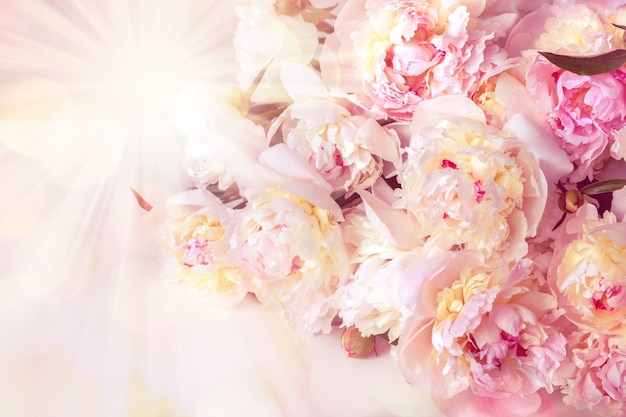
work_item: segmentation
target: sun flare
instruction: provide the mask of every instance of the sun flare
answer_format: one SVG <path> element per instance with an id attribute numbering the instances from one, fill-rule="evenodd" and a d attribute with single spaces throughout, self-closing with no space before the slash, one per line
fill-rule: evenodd
<path id="1" fill-rule="evenodd" d="M 5 0 L 0 15 L 0 246 L 0 324 L 6 336 L 0 347 L 0 367 L 6 371 L 0 379 L 0 414 L 21 417 L 37 415 L 49 417 L 77 415 L 109 416 L 154 415 L 163 412 L 184 415 L 167 397 L 137 392 L 167 383 L 153 375 L 161 373 L 169 381 L 178 368 L 151 363 L 143 373 L 131 358 L 151 356 L 136 340 L 160 336 L 158 322 L 182 319 L 163 306 L 181 302 L 158 281 L 151 244 L 166 198 L 187 185 L 183 157 L 183 140 L 168 120 L 174 115 L 176 95 L 189 84 L 202 82 L 219 87 L 234 79 L 233 34 L 236 23 L 233 4 L 199 0 L 128 0 Z M 138 205 L 131 188 L 156 207 L 149 215 Z"/>
<path id="2" fill-rule="evenodd" d="M 51 179 L 66 186 L 83 187 L 100 182 L 112 174 L 119 175 L 125 157 L 135 158 L 133 164 L 149 170 L 160 156 L 158 175 L 169 170 L 163 164 L 171 164 L 172 147 L 180 148 L 180 138 L 169 122 L 175 111 L 177 94 L 187 85 L 202 82 L 218 87 L 232 82 L 235 70 L 232 43 L 236 21 L 233 7 L 216 1 L 187 0 L 176 3 L 142 0 L 119 2 L 69 0 L 62 2 L 39 0 L 27 3 L 13 0 L 4 3 L 0 20 L 0 144 L 23 156 L 41 161 Z M 140 186 L 134 178 L 132 186 Z"/>

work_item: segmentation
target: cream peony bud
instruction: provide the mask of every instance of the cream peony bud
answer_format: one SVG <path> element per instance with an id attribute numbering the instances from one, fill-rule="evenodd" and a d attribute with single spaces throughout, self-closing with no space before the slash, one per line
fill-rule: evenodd
<path id="1" fill-rule="evenodd" d="M 353 358 L 363 358 L 369 356 L 375 349 L 375 336 L 363 336 L 359 330 L 355 327 L 349 327 L 344 330 L 341 340 L 342 347 L 347 356 Z"/>
<path id="2" fill-rule="evenodd" d="M 567 190 L 560 195 L 558 201 L 558 205 L 559 209 L 565 213 L 575 213 L 585 202 L 583 193 L 577 189 L 571 189 Z"/>

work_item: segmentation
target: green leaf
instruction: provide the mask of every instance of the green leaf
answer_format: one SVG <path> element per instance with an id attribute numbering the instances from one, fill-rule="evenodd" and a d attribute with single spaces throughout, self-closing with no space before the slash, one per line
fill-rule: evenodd
<path id="1" fill-rule="evenodd" d="M 626 180 L 614 179 L 616 180 L 611 180 L 601 181 L 589 184 L 579 190 L 585 194 L 590 195 L 613 192 L 619 190 L 625 186 L 626 186 Z"/>
<path id="2" fill-rule="evenodd" d="M 603 54 L 588 56 L 571 56 L 556 54 L 548 52 L 538 52 L 548 60 L 560 68 L 580 75 L 593 75 L 605 73 L 613 71 L 621 67 L 626 61 L 626 50 L 622 49 L 617 49 Z"/>

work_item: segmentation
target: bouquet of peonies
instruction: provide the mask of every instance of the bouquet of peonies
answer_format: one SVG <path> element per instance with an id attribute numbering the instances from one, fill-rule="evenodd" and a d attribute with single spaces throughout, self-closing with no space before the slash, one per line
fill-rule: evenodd
<path id="1" fill-rule="evenodd" d="M 329 333 L 334 326 L 344 328 L 342 346 L 351 357 L 370 355 L 375 337 L 386 339 L 407 382 L 427 379 L 434 401 L 446 415 L 534 415 L 550 393 L 558 393 L 566 404 L 601 416 L 626 414 L 626 220 L 626 84 L 626 0 L 509 0 L 271 0 L 251 0 L 237 9 L 238 23 L 234 43 L 239 81 L 224 94 L 209 85 L 192 85 L 182 93 L 174 122 L 185 136 L 190 188 L 168 200 L 166 271 L 172 278 L 197 290 L 215 304 L 233 306 L 249 294 L 278 312 L 304 334 Z"/>

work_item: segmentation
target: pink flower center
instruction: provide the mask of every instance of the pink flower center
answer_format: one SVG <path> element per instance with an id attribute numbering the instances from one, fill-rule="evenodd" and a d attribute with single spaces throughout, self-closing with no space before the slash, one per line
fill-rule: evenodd
<path id="1" fill-rule="evenodd" d="M 476 198 L 476 202 L 479 203 L 483 200 L 485 193 L 481 186 L 482 186 L 482 182 L 480 180 L 476 180 L 474 184 L 475 188 Z"/>
<path id="2" fill-rule="evenodd" d="M 513 357 L 527 357 L 527 350 L 518 344 L 518 337 L 507 333 L 501 330 L 500 335 L 501 339 L 493 343 L 487 343 L 481 347 L 479 347 L 473 335 L 470 334 L 467 340 L 466 348 L 474 359 L 485 367 L 485 369 L 500 369 L 503 359 L 508 356 Z"/>
<path id="3" fill-rule="evenodd" d="M 563 72 L 563 70 L 559 70 L 555 71 L 551 74 L 554 82 L 557 83 L 559 78 Z"/>
<path id="4" fill-rule="evenodd" d="M 445 160 L 442 160 L 441 165 L 442 168 L 447 168 L 458 169 L 458 166 L 453 162 L 447 159 L 443 159 Z"/>
<path id="5" fill-rule="evenodd" d="M 615 310 L 617 303 L 621 297 L 618 297 L 621 295 L 623 287 L 616 285 L 607 285 L 606 280 L 602 278 L 599 283 L 598 291 L 595 292 L 592 298 L 592 301 L 595 308 L 599 310 L 611 312 L 611 311 Z"/>
<path id="6" fill-rule="evenodd" d="M 485 195 L 485 191 L 482 187 L 482 183 L 481 180 L 475 180 L 474 184 L 476 196 L 476 202 L 479 203 L 482 201 Z M 441 168 L 451 168 L 457 170 L 458 168 L 457 164 L 447 159 L 443 159 L 441 162 Z"/>
<path id="7" fill-rule="evenodd" d="M 391 46 L 387 51 L 385 58 L 385 63 L 387 67 L 385 72 L 390 81 L 394 83 L 400 88 L 407 88 L 418 95 L 425 85 L 424 79 L 430 69 L 441 62 L 445 57 L 445 51 L 439 50 L 433 45 L 424 40 L 421 34 L 417 33 L 415 37 L 409 41 L 401 44 Z"/>
<path id="8" fill-rule="evenodd" d="M 527 356 L 527 352 L 524 348 L 519 345 L 517 336 L 514 336 L 502 330 L 500 334 L 502 339 L 502 340 L 506 341 L 509 349 L 509 351 L 514 350 L 517 357 L 523 357 Z"/>
<path id="9" fill-rule="evenodd" d="M 207 258 L 208 253 L 207 246 L 208 246 L 207 242 L 203 239 L 192 238 L 189 242 L 184 254 L 182 261 L 183 265 L 190 267 L 197 265 L 208 265 L 209 261 Z"/>

